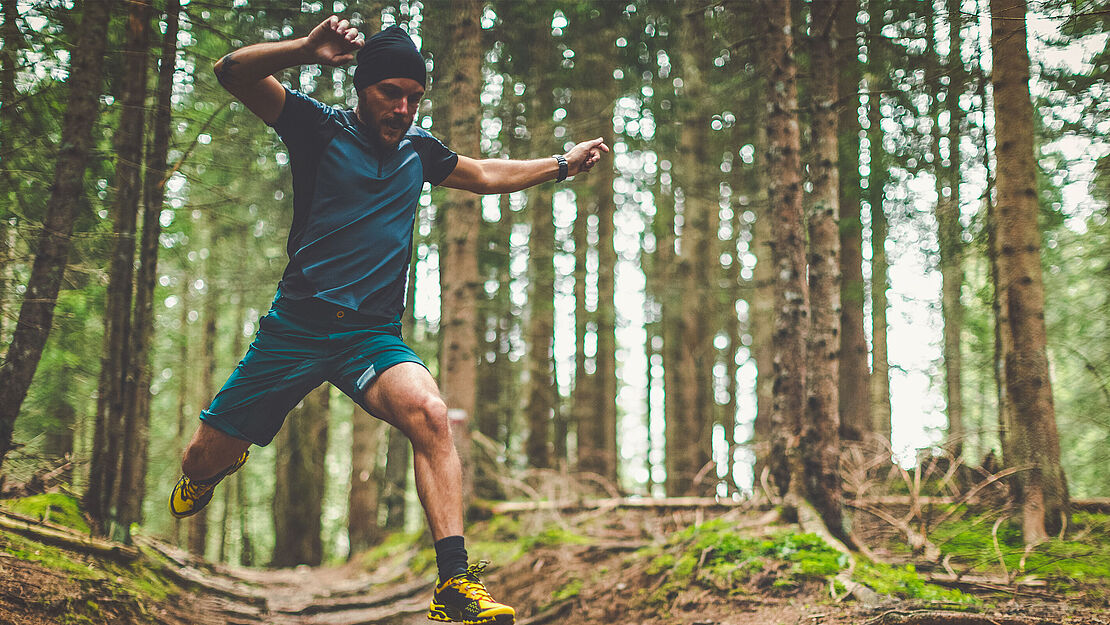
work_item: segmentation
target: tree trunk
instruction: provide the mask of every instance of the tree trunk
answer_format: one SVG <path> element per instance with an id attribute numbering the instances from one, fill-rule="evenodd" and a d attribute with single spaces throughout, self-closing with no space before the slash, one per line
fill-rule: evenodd
<path id="1" fill-rule="evenodd" d="M 398 430 L 394 428 L 388 428 L 386 432 L 388 436 L 388 442 L 384 481 L 384 491 L 381 496 L 386 513 L 385 522 L 385 529 L 394 531 L 404 529 L 406 510 L 406 495 L 409 473 L 411 449 L 408 439 Z"/>
<path id="2" fill-rule="evenodd" d="M 792 23 L 789 3 L 765 2 L 760 3 L 761 46 L 766 52 L 769 69 L 767 99 L 768 168 L 770 183 L 768 196 L 772 218 L 773 262 L 775 277 L 775 307 L 773 343 L 774 376 L 773 403 L 770 422 L 772 433 L 768 466 L 780 495 L 802 495 L 804 487 L 800 439 L 805 406 L 807 349 L 806 340 L 810 328 L 808 286 L 806 280 L 805 231 L 803 223 L 799 125 L 797 115 L 796 66 L 793 51 Z"/>
<path id="3" fill-rule="evenodd" d="M 129 540 L 129 524 L 139 519 L 123 517 L 125 505 L 128 513 L 136 514 L 136 507 L 125 501 L 129 494 L 124 492 L 125 468 L 124 415 L 126 409 L 130 351 L 132 294 L 134 282 L 135 238 L 141 187 L 141 171 L 148 65 L 150 3 L 146 0 L 130 3 L 122 80 L 121 113 L 114 139 L 116 150 L 116 196 L 113 208 L 114 220 L 114 241 L 109 271 L 110 277 L 106 299 L 106 325 L 98 396 L 96 428 L 105 432 L 94 437 L 105 445 L 93 449 L 89 485 L 85 498 L 86 510 L 98 523 L 102 532 L 110 531 L 116 540 Z"/>
<path id="4" fill-rule="evenodd" d="M 617 436 L 618 424 L 617 395 L 618 391 L 616 321 L 616 276 L 615 223 L 616 207 L 613 195 L 616 168 L 611 158 L 605 156 L 602 163 L 591 174 L 592 195 L 596 202 L 595 213 L 598 219 L 598 301 L 596 318 L 597 340 L 596 366 L 594 380 L 596 419 L 600 426 L 600 474 L 613 485 L 619 485 Z M 612 120 L 616 95 L 610 87 L 600 91 L 596 109 L 602 120 Z M 619 84 L 614 81 L 607 81 L 612 88 Z"/>
<path id="5" fill-rule="evenodd" d="M 946 71 L 949 81 L 943 107 L 937 102 L 934 120 L 934 165 L 936 172 L 938 200 L 936 208 L 936 217 L 938 225 L 939 263 L 942 279 L 943 346 L 948 424 L 947 447 L 955 459 L 961 457 L 966 435 L 963 415 L 961 337 L 964 312 L 961 300 L 961 292 L 964 280 L 962 227 L 959 219 L 960 213 L 961 162 L 959 144 L 961 137 L 960 126 L 963 113 L 958 102 L 966 83 L 963 61 L 960 56 L 962 19 L 958 0 L 947 0 L 947 13 L 949 17 L 949 49 Z M 948 114 L 947 141 L 947 163 L 942 163 L 941 138 L 939 119 L 942 110 Z M 940 71 L 938 57 L 937 62 L 938 76 Z M 939 84 L 934 91 L 939 94 Z"/>
<path id="6" fill-rule="evenodd" d="M 323 557 L 323 545 L 321 535 L 322 506 L 327 473 L 325 461 L 327 452 L 330 386 L 325 383 L 307 395 L 301 405 L 292 411 L 277 440 L 277 462 L 273 511 L 275 542 L 271 566 L 286 567 L 301 565 L 320 565 Z"/>
<path id="7" fill-rule="evenodd" d="M 841 302 L 840 335 L 839 389 L 840 436 L 842 440 L 858 442 L 866 440 L 872 431 L 871 415 L 870 372 L 864 322 L 865 287 L 863 273 L 861 202 L 859 95 L 861 68 L 858 60 L 859 48 L 857 41 L 859 0 L 843 0 L 837 13 L 839 73 L 838 91 L 841 103 L 838 120 L 839 149 L 838 172 L 839 177 Z"/>
<path id="8" fill-rule="evenodd" d="M 4 154 L 0 164 L 0 202 L 5 208 L 0 208 L 0 359 L 5 355 L 7 344 L 8 316 L 8 298 L 11 260 L 13 256 L 12 243 L 9 234 L 12 230 L 9 221 L 13 215 L 23 214 L 20 208 L 19 179 L 15 162 L 16 130 L 19 118 L 16 112 L 16 106 L 0 106 L 0 149 Z M 0 50 L 0 103 L 14 103 L 18 95 L 16 84 L 16 69 L 19 63 L 19 51 L 26 45 L 18 25 L 18 0 L 1 0 L 0 7 L 3 13 L 3 24 L 0 28 L 0 36 L 3 40 L 3 46 Z"/>
<path id="9" fill-rule="evenodd" d="M 473 492 L 474 474 L 469 428 L 476 404 L 478 352 L 477 299 L 480 282 L 477 263 L 478 233 L 482 219 L 479 199 L 468 192 L 449 189 L 440 213 L 443 217 L 443 246 L 440 251 L 441 311 L 441 331 L 440 384 L 452 421 L 453 433 L 463 467 L 463 501 L 468 503 Z M 445 80 L 448 93 L 445 140 L 459 154 L 480 155 L 479 134 L 482 47 L 480 20 L 483 5 L 475 0 L 464 0 L 453 5 L 452 56 L 448 62 L 448 73 Z"/>
<path id="10" fill-rule="evenodd" d="M 886 157 L 881 126 L 881 93 L 889 82 L 884 77 L 886 72 L 885 43 L 881 34 L 883 24 L 882 7 L 872 7 L 868 49 L 868 113 L 869 127 L 867 133 L 870 157 L 868 183 L 868 199 L 871 221 L 872 275 L 871 279 L 872 313 L 871 430 L 884 446 L 891 442 L 891 409 L 887 331 L 888 290 L 889 286 L 888 265 L 885 247 L 889 230 L 885 210 L 885 189 L 888 178 Z"/>
<path id="11" fill-rule="evenodd" d="M 674 175 L 681 192 L 682 225 L 676 267 L 677 275 L 672 288 L 679 287 L 683 292 L 677 308 L 677 355 L 675 383 L 666 387 L 666 394 L 674 397 L 677 409 L 666 413 L 667 491 L 669 496 L 703 494 L 713 491 L 713 480 L 705 484 L 698 478 L 711 460 L 712 432 L 716 410 L 713 394 L 713 368 L 717 360 L 713 337 L 718 329 L 717 290 L 719 283 L 717 234 L 719 217 L 717 183 L 706 164 L 714 160 L 710 153 L 706 110 L 703 104 L 709 96 L 702 65 L 708 61 L 705 43 L 708 37 L 703 10 L 686 11 L 682 28 L 684 44 L 678 55 L 685 96 L 694 103 L 680 113 L 680 134 Z"/>
<path id="12" fill-rule="evenodd" d="M 774 305 L 775 281 L 773 260 L 772 213 L 768 198 L 769 180 L 765 158 L 770 152 L 766 128 L 767 112 L 763 109 L 755 113 L 759 118 L 756 123 L 755 141 L 757 190 L 754 197 L 756 219 L 752 225 L 752 237 L 750 248 L 756 259 L 749 316 L 752 340 L 752 351 L 757 370 L 756 387 L 756 414 L 753 425 L 752 448 L 756 459 L 753 468 L 754 479 L 758 484 L 763 471 L 768 465 L 772 432 L 771 424 L 774 378 Z M 761 68 L 770 70 L 765 58 L 761 63 Z"/>
<path id="13" fill-rule="evenodd" d="M 812 162 L 810 168 L 812 191 L 809 196 L 808 217 L 809 239 L 808 272 L 811 318 L 811 327 L 807 348 L 807 401 L 802 436 L 807 496 L 832 531 L 842 535 L 841 525 L 839 459 L 839 416 L 840 280 L 839 202 L 837 103 L 837 31 L 835 19 L 837 11 L 846 9 L 831 1 L 813 3 L 809 36 L 812 74 Z"/>
<path id="14" fill-rule="evenodd" d="M 215 262 L 210 255 L 204 264 L 203 271 L 205 287 L 201 315 L 204 322 L 201 344 L 202 348 L 199 359 L 201 380 L 196 394 L 198 398 L 197 405 L 207 405 L 215 395 L 217 391 L 214 374 L 217 365 L 216 357 L 217 322 L 219 310 L 218 290 L 213 279 Z M 189 551 L 202 557 L 206 554 L 209 527 L 208 518 L 211 509 L 207 508 L 190 518 L 188 537 Z M 216 237 L 213 231 L 216 224 L 209 223 L 204 226 L 205 243 L 211 251 Z"/>
<path id="15" fill-rule="evenodd" d="M 109 17 L 114 4 L 112 0 L 85 3 L 81 27 L 74 49 L 81 50 L 81 54 L 73 56 L 69 75 L 67 104 L 53 181 L 33 264 L 14 333 L 7 352 L 5 365 L 0 372 L 0 467 L 11 448 L 15 422 L 32 380 L 52 325 L 55 303 L 63 278 L 71 246 L 71 236 L 83 193 L 83 185 L 98 107 L 103 65 L 107 45 Z"/>
<path id="16" fill-rule="evenodd" d="M 130 539 L 130 525 L 142 522 L 142 503 L 145 492 L 146 457 L 148 444 L 150 369 L 149 346 L 153 323 L 153 301 L 160 230 L 160 217 L 164 196 L 156 186 L 153 191 L 156 197 L 146 196 L 145 191 L 153 186 L 148 183 L 151 176 L 163 176 L 168 148 L 170 115 L 169 108 L 176 54 L 177 16 L 167 16 L 167 41 L 163 42 L 162 58 L 170 64 L 166 71 L 159 74 L 158 94 L 159 100 L 155 123 L 163 126 L 160 130 L 162 143 L 150 147 L 163 150 L 160 160 L 150 163 L 159 170 L 147 172 L 147 179 L 144 183 L 144 212 L 139 272 L 135 279 L 135 295 L 133 316 L 126 349 L 127 359 L 121 363 L 123 436 L 121 442 L 120 475 L 116 507 L 123 538 Z M 133 184 L 140 185 L 138 161 L 141 155 L 142 121 L 146 98 L 151 0 L 140 0 L 131 5 L 129 33 L 135 37 L 138 47 L 135 71 L 141 76 L 137 85 L 142 93 L 132 104 L 139 110 L 140 131 L 133 151 L 136 161 Z M 132 233 L 131 257 L 134 262 L 134 233 Z M 138 188 L 135 189 L 136 213 L 138 208 Z M 170 6 L 166 9 L 177 11 L 179 7 Z M 151 153 L 147 159 L 159 158 Z"/>
<path id="17" fill-rule="evenodd" d="M 385 443 L 388 426 L 356 405 L 352 416 L 350 488 L 348 506 L 348 521 L 349 555 L 353 556 L 374 546 L 382 539 L 383 533 L 378 520 L 381 497 L 383 474 L 380 458 Z"/>
<path id="18" fill-rule="evenodd" d="M 527 416 L 528 430 L 525 446 L 528 465 L 537 468 L 551 467 L 550 451 L 551 425 L 557 406 L 557 390 L 555 384 L 554 355 L 554 311 L 555 277 L 554 261 L 555 231 L 551 189 L 546 186 L 530 191 L 531 228 L 529 239 L 530 279 L 531 289 L 528 328 L 529 377 L 525 412 Z M 532 111 L 533 119 L 541 118 L 549 108 L 542 107 Z M 534 140 L 538 140 L 541 133 L 537 131 L 532 134 Z"/>
<path id="19" fill-rule="evenodd" d="M 1008 322 L 1001 330 L 1011 338 L 1013 350 L 1005 357 L 1006 388 L 1015 408 L 1010 457 L 1003 458 L 1010 467 L 1032 467 L 1016 474 L 1017 495 L 1023 509 L 1023 530 L 1026 544 L 1041 542 L 1067 524 L 1070 500 L 1061 461 L 1046 346 L 1045 299 L 1040 253 L 1041 237 L 1037 221 L 1039 210 L 1036 189 L 1033 110 L 1029 90 L 1029 62 L 1026 26 L 1026 4 L 1024 0 L 991 0 L 993 74 L 997 176 L 997 210 L 998 288 L 1006 293 Z"/>

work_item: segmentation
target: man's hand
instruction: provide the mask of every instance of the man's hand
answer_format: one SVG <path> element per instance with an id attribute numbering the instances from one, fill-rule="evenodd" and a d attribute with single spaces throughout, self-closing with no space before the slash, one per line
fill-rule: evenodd
<path id="1" fill-rule="evenodd" d="M 588 172 L 601 158 L 602 152 L 609 152 L 610 148 L 603 142 L 603 138 L 598 138 L 582 142 L 574 146 L 565 155 L 568 167 L 568 177 L 574 176 L 579 173 Z"/>
<path id="2" fill-rule="evenodd" d="M 305 48 L 313 57 L 315 62 L 322 65 L 339 66 L 349 63 L 355 59 L 355 51 L 362 47 L 364 43 L 364 39 L 356 28 L 351 27 L 348 20 L 332 15 L 313 29 L 305 39 Z"/>

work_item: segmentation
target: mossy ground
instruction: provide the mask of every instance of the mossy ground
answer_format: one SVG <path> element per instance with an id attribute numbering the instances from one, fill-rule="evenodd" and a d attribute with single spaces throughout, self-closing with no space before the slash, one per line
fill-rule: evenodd
<path id="1" fill-rule="evenodd" d="M 50 493 L 0 501 L 0 506 L 16 514 L 67 527 L 83 533 L 89 533 L 90 529 L 80 509 L 79 502 L 72 496 L 62 493 Z"/>

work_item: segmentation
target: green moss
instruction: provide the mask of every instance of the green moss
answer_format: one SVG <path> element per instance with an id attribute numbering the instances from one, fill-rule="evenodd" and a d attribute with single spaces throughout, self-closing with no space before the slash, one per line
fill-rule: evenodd
<path id="1" fill-rule="evenodd" d="M 554 603 L 560 602 L 578 596 L 581 592 L 584 586 L 584 581 L 578 578 L 573 578 L 553 593 L 552 599 Z"/>
<path id="2" fill-rule="evenodd" d="M 529 551 L 537 547 L 545 547 L 575 544 L 588 544 L 593 541 L 589 538 L 559 527 L 554 527 L 534 535 L 523 537 L 520 542 L 522 550 Z"/>
<path id="3" fill-rule="evenodd" d="M 17 514 L 68 527 L 84 533 L 89 533 L 90 529 L 84 518 L 77 500 L 70 495 L 59 493 L 49 493 L 4 501 L 3 506 Z"/>
<path id="4" fill-rule="evenodd" d="M 91 566 L 82 562 L 63 549 L 28 539 L 16 534 L 0 530 L 0 550 L 8 553 L 23 560 L 36 563 L 51 569 L 68 573 L 79 579 L 95 579 L 101 577 Z"/>
<path id="5" fill-rule="evenodd" d="M 980 603 L 979 599 L 956 590 L 927 583 L 917 573 L 913 566 L 896 567 L 884 564 L 876 564 L 860 562 L 852 575 L 854 579 L 881 594 L 908 599 L 918 599 L 928 601 L 939 601 L 975 604 Z"/>
<path id="6" fill-rule="evenodd" d="M 646 574 L 653 576 L 657 575 L 673 567 L 675 563 L 675 559 L 674 555 L 668 553 L 666 554 L 662 554 L 654 558 L 649 565 Z"/>
<path id="7" fill-rule="evenodd" d="M 1020 528 L 1015 522 L 1004 522 L 997 527 L 997 548 L 993 530 L 996 517 L 988 515 L 945 523 L 933 533 L 932 538 L 944 554 L 952 556 L 954 562 L 979 570 L 998 568 L 999 552 L 1009 573 L 1019 571 L 1038 577 L 1060 577 L 1082 582 L 1094 582 L 1110 580 L 1110 516 L 1090 513 L 1076 513 L 1065 539 L 1052 539 L 1026 552 Z"/>

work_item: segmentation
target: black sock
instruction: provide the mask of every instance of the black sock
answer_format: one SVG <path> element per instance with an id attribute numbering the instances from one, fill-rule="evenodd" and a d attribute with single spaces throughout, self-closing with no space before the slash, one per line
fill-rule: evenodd
<path id="1" fill-rule="evenodd" d="M 436 541 L 434 545 L 439 577 L 441 582 L 467 571 L 467 555 L 463 536 L 449 536 Z"/>

